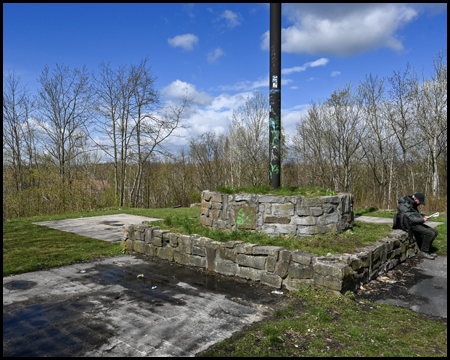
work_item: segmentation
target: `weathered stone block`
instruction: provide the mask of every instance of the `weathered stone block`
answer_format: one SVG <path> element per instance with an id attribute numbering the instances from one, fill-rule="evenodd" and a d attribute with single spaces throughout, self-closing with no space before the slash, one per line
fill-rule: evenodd
<path id="1" fill-rule="evenodd" d="M 177 248 L 179 252 L 187 254 L 191 254 L 192 252 L 192 240 L 190 235 L 180 235 L 178 241 L 178 248 Z"/>
<path id="2" fill-rule="evenodd" d="M 292 256 L 292 251 L 290 250 L 281 250 L 279 253 L 279 257 L 277 263 L 276 262 L 274 273 L 282 278 L 284 278 L 287 276 L 290 263 Z"/>
<path id="3" fill-rule="evenodd" d="M 268 255 L 266 262 L 266 271 L 270 272 L 274 272 L 278 256 L 277 257 Z"/>
<path id="4" fill-rule="evenodd" d="M 243 254 L 237 254 L 236 259 L 236 263 L 243 266 L 255 268 L 264 270 L 265 268 L 266 257 L 262 256 L 250 256 Z"/>
<path id="5" fill-rule="evenodd" d="M 136 240 L 133 243 L 133 251 L 140 253 L 144 253 L 144 241 Z"/>
<path id="6" fill-rule="evenodd" d="M 157 252 L 156 249 L 160 247 L 156 247 L 150 244 L 145 243 L 144 246 L 144 254 L 148 255 L 149 256 L 157 256 Z"/>
<path id="7" fill-rule="evenodd" d="M 203 257 L 191 255 L 190 257 L 189 255 L 190 261 L 189 265 L 197 267 L 206 268 L 207 266 L 207 262 L 205 257 Z"/>
<path id="8" fill-rule="evenodd" d="M 263 225 L 261 228 L 261 233 L 264 233 L 271 236 L 275 236 L 278 235 L 277 229 L 275 225 Z"/>
<path id="9" fill-rule="evenodd" d="M 305 265 L 310 265 L 311 263 L 311 261 L 314 255 L 313 255 L 309 253 L 297 250 L 293 251 L 292 252 L 292 261 Z"/>
<path id="10" fill-rule="evenodd" d="M 217 253 L 220 258 L 224 260 L 229 260 L 235 262 L 236 262 L 236 251 L 233 249 L 224 248 L 221 246 L 217 249 Z"/>
<path id="11" fill-rule="evenodd" d="M 135 226 L 134 224 L 130 224 L 126 226 L 128 237 L 131 241 L 134 241 L 136 239 L 135 236 Z"/>
<path id="12" fill-rule="evenodd" d="M 187 254 L 183 252 L 180 252 L 176 250 L 174 250 L 173 253 L 173 257 L 175 262 L 179 264 L 186 265 L 190 265 L 190 255 Z"/>
<path id="13" fill-rule="evenodd" d="M 261 283 L 263 284 L 277 288 L 281 288 L 282 282 L 283 281 L 281 277 L 275 274 L 270 274 L 265 272 L 261 274 Z"/>
<path id="14" fill-rule="evenodd" d="M 305 198 L 303 201 L 302 205 L 305 206 L 310 207 L 308 208 L 315 207 L 320 207 L 322 206 L 322 202 L 320 198 Z"/>
<path id="15" fill-rule="evenodd" d="M 288 203 L 286 204 L 272 204 L 272 211 L 274 216 L 286 216 L 290 217 L 290 216 L 294 215 L 294 204 Z"/>
<path id="16" fill-rule="evenodd" d="M 331 214 L 324 214 L 323 218 L 322 216 L 322 222 L 323 220 L 325 224 L 337 223 L 339 220 L 339 214 L 337 213 L 333 213 Z"/>
<path id="17" fill-rule="evenodd" d="M 310 216 L 311 214 L 310 207 L 304 206 L 297 206 L 297 212 L 296 210 L 297 215 L 302 216 Z"/>
<path id="18" fill-rule="evenodd" d="M 316 225 L 317 221 L 317 219 L 316 218 L 312 216 L 308 216 L 304 217 L 296 216 L 298 217 L 293 217 L 292 220 L 291 224 L 301 225 L 306 226 L 311 226 Z"/>
<path id="19" fill-rule="evenodd" d="M 285 197 L 283 196 L 265 195 L 258 195 L 258 201 L 261 203 L 275 203 L 284 204 L 285 202 Z"/>
<path id="20" fill-rule="evenodd" d="M 318 233 L 318 228 L 315 226 L 306 226 L 301 225 L 297 226 L 297 235 L 300 236 L 307 236 L 314 235 Z"/>
<path id="21" fill-rule="evenodd" d="M 235 250 L 237 254 L 246 254 L 251 255 L 253 252 L 253 248 L 258 245 L 254 244 L 248 243 L 243 243 L 241 244 L 236 245 Z"/>
<path id="22" fill-rule="evenodd" d="M 265 216 L 264 218 L 264 222 L 267 223 L 272 223 L 285 224 L 289 224 L 291 218 L 286 216 L 282 216 L 278 217 L 274 216 Z"/>
<path id="23" fill-rule="evenodd" d="M 339 204 L 339 197 L 337 196 L 323 196 L 319 198 L 321 202 L 326 203 Z"/>
<path id="24" fill-rule="evenodd" d="M 244 242 L 242 241 L 230 241 L 226 242 L 220 243 L 220 246 L 226 248 L 235 248 L 236 245 L 241 244 Z"/>
<path id="25" fill-rule="evenodd" d="M 167 259 L 165 260 L 173 261 L 173 257 L 174 250 L 172 247 L 168 246 L 164 247 L 159 247 L 156 249 L 157 253 L 157 256 L 162 259 Z"/>
<path id="26" fill-rule="evenodd" d="M 206 253 L 206 266 L 207 270 L 211 271 L 215 271 L 215 263 L 217 251 L 221 243 L 213 241 L 211 241 L 205 245 Z"/>
<path id="27" fill-rule="evenodd" d="M 315 217 L 322 215 L 324 212 L 322 208 L 320 207 L 312 207 L 310 209 L 312 217 L 313 216 L 317 216 Z"/>
<path id="28" fill-rule="evenodd" d="M 201 215 L 200 217 L 200 221 L 202 225 L 206 226 L 211 227 L 213 223 L 213 219 L 208 217 L 205 215 Z"/>
<path id="29" fill-rule="evenodd" d="M 312 286 L 314 285 L 313 279 L 300 279 L 292 278 L 289 276 L 283 281 L 283 285 L 289 290 L 297 290 L 303 287 Z"/>
<path id="30" fill-rule="evenodd" d="M 331 276 L 321 275 L 317 273 L 314 273 L 313 278 L 314 283 L 316 286 L 334 290 L 338 291 L 342 291 L 343 280 Z"/>
<path id="31" fill-rule="evenodd" d="M 216 257 L 215 264 L 215 272 L 225 275 L 229 276 L 233 276 L 237 273 L 239 266 L 235 263 L 231 261 L 227 260 L 222 260 Z"/>
<path id="32" fill-rule="evenodd" d="M 237 271 L 236 276 L 255 281 L 260 281 L 261 277 L 261 276 L 264 272 L 264 270 L 260 270 L 253 268 L 248 267 L 240 266 Z"/>
<path id="33" fill-rule="evenodd" d="M 133 241 L 128 239 L 128 240 L 125 241 L 125 246 L 128 251 L 132 251 L 133 249 Z"/>
<path id="34" fill-rule="evenodd" d="M 278 259 L 278 254 L 280 250 L 284 250 L 286 248 L 275 246 L 256 246 L 252 248 L 252 254 L 255 255 L 268 255 L 275 256 L 276 260 Z"/>
<path id="35" fill-rule="evenodd" d="M 349 275 L 353 272 L 347 264 L 344 264 L 334 260 L 329 261 L 323 258 L 319 259 L 312 265 L 314 272 L 320 275 L 325 276 L 330 276 L 341 280 L 342 279 Z"/>
<path id="36" fill-rule="evenodd" d="M 288 273 L 288 274 L 290 278 L 303 279 L 310 279 L 312 278 L 314 273 L 312 267 L 310 266 L 303 265 L 295 262 L 291 262 L 289 266 Z"/>
<path id="37" fill-rule="evenodd" d="M 291 202 L 289 203 L 295 204 L 299 206 L 302 204 L 303 198 L 302 196 L 286 196 L 286 202 Z"/>
<path id="38" fill-rule="evenodd" d="M 276 230 L 279 234 L 285 234 L 289 236 L 295 236 L 297 231 L 297 225 L 287 225 L 275 224 Z"/>
<path id="39" fill-rule="evenodd" d="M 234 198 L 234 200 L 235 202 L 246 201 L 250 203 L 253 203 L 257 201 L 258 197 L 258 195 L 256 194 L 236 194 Z"/>

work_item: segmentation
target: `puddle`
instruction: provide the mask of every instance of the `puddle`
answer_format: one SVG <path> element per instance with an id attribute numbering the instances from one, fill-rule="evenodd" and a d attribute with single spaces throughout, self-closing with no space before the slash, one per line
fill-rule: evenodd
<path id="1" fill-rule="evenodd" d="M 23 290 L 30 289 L 37 285 L 37 283 L 32 281 L 10 281 L 12 282 L 6 283 L 3 286 L 8 289 L 11 290 Z"/>
<path id="2" fill-rule="evenodd" d="M 93 309 L 93 305 L 88 302 L 86 298 L 81 297 L 75 300 L 68 300 L 56 304 L 50 303 L 34 305 L 19 309 L 14 309 L 15 304 L 4 307 L 3 324 L 3 356 L 26 357 L 39 357 L 80 356 L 92 346 L 97 346 L 105 343 L 108 337 L 106 324 L 102 324 L 94 333 L 88 317 L 83 313 Z"/>

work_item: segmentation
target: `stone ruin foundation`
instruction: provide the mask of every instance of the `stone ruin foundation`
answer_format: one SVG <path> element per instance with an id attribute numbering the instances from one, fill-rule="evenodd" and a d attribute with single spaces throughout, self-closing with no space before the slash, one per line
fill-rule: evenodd
<path id="1" fill-rule="evenodd" d="M 205 190 L 202 195 L 200 221 L 202 225 L 210 228 L 234 231 L 232 230 L 246 229 L 274 236 L 282 234 L 301 237 L 318 234 L 339 233 L 353 227 L 354 220 L 353 207 L 353 196 L 349 194 L 341 194 L 334 196 L 325 196 L 314 198 L 306 198 L 302 196 L 284 196 L 249 194 L 222 194 Z"/>

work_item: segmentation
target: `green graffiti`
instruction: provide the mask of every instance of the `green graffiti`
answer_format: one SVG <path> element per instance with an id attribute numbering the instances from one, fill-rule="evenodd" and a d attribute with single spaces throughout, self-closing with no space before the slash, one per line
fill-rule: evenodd
<path id="1" fill-rule="evenodd" d="M 269 119 L 270 127 L 274 129 L 275 130 L 279 130 L 279 118 L 278 115 L 275 119 L 271 118 Z"/>
<path id="2" fill-rule="evenodd" d="M 245 212 L 243 208 L 240 208 L 238 212 L 237 213 L 237 219 L 236 221 L 237 225 L 245 226 L 248 225 L 252 225 L 252 219 L 251 217 L 252 211 L 249 211 L 248 214 L 245 214 Z"/>
<path id="3" fill-rule="evenodd" d="M 273 173 L 279 174 L 280 172 L 279 166 L 277 165 L 270 164 L 271 168 L 269 172 L 270 178 L 271 179 L 272 179 Z"/>

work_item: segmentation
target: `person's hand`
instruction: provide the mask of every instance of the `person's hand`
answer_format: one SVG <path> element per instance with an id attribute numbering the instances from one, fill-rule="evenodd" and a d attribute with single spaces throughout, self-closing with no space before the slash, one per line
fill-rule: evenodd
<path id="1" fill-rule="evenodd" d="M 428 219 L 428 216 L 424 216 L 424 221 L 425 223 Z"/>

